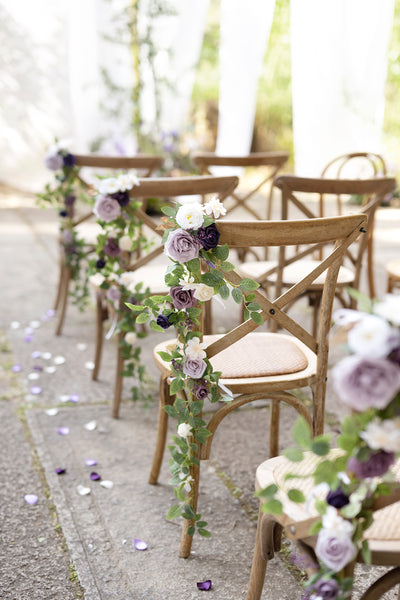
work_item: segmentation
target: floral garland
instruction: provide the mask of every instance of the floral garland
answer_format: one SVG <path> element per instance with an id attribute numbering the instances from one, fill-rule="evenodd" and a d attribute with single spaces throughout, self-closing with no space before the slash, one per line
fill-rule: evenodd
<path id="1" fill-rule="evenodd" d="M 206 522 L 201 519 L 201 514 L 194 511 L 192 489 L 194 467 L 199 464 L 199 446 L 204 443 L 211 434 L 201 416 L 205 398 L 212 402 L 233 400 L 231 393 L 219 383 L 221 372 L 214 371 L 206 353 L 206 345 L 201 340 L 201 317 L 205 302 L 218 294 L 224 301 L 231 295 L 237 304 L 245 303 L 245 316 L 259 322 L 261 306 L 254 302 L 255 294 L 250 293 L 260 286 L 250 279 L 242 279 L 237 286 L 227 281 L 226 274 L 234 269 L 234 265 L 228 262 L 229 250 L 228 245 L 219 245 L 220 234 L 214 221 L 225 214 L 226 210 L 217 196 L 203 205 L 196 202 L 179 204 L 175 207 L 164 207 L 164 251 L 171 261 L 164 280 L 170 288 L 169 294 L 162 297 L 149 297 L 143 305 L 127 305 L 138 314 L 137 323 L 150 322 L 150 327 L 162 331 L 172 326 L 176 329 L 178 343 L 171 352 L 160 352 L 160 357 L 170 365 L 172 376 L 170 394 L 176 396 L 173 404 L 164 407 L 169 416 L 177 419 L 177 435 L 173 436 L 174 445 L 168 446 L 171 454 L 170 467 L 175 495 L 179 503 L 171 506 L 166 518 L 173 519 L 180 516 L 194 521 L 195 525 L 188 528 L 188 534 L 193 535 L 195 531 L 206 537 L 210 536 Z"/>
<path id="2" fill-rule="evenodd" d="M 370 552 L 363 534 L 373 521 L 372 504 L 377 498 L 390 494 L 397 485 L 390 467 L 400 455 L 400 296 L 388 295 L 382 302 L 373 302 L 358 293 L 354 293 L 362 303 L 363 310 L 338 310 L 333 317 L 335 329 L 345 327 L 347 334 L 347 348 L 350 353 L 336 364 L 332 371 L 334 389 L 341 401 L 351 409 L 351 414 L 344 419 L 337 443 L 340 453 L 335 457 L 330 456 L 330 436 L 326 435 L 311 439 L 306 421 L 299 420 L 294 427 L 293 436 L 298 447 L 288 449 L 285 453 L 288 460 L 300 462 L 306 449 L 320 458 L 312 475 L 316 487 L 312 497 L 317 497 L 314 505 L 320 516 L 310 530 L 310 535 L 318 534 L 315 550 L 319 563 L 319 571 L 306 582 L 304 600 L 343 600 L 350 595 L 354 579 L 343 576 L 343 569 L 361 552 L 365 562 L 370 563 Z M 273 484 L 257 494 L 264 499 L 263 508 L 266 512 L 281 514 L 283 506 L 279 496 L 282 492 Z M 301 490 L 293 488 L 287 493 L 291 501 L 302 503 L 306 500 Z"/>
<path id="3" fill-rule="evenodd" d="M 44 160 L 46 167 L 55 173 L 55 184 L 47 184 L 44 193 L 37 195 L 39 199 L 47 204 L 51 204 L 58 212 L 60 219 L 60 240 L 63 247 L 66 265 L 70 268 L 73 287 L 70 293 L 75 304 L 82 310 L 87 306 L 89 296 L 87 272 L 88 258 L 88 248 L 84 240 L 80 238 L 74 226 L 74 210 L 78 200 L 87 204 L 93 201 L 86 186 L 79 176 L 80 167 L 76 166 L 76 157 L 69 152 L 66 141 L 61 140 L 55 142 L 49 149 Z"/>
<path id="4" fill-rule="evenodd" d="M 144 288 L 143 282 L 137 280 L 135 273 L 127 270 L 131 255 L 140 249 L 146 252 L 152 245 L 142 233 L 142 223 L 136 212 L 141 205 L 139 201 L 131 201 L 128 191 L 139 184 L 137 177 L 131 174 L 120 174 L 119 176 L 102 179 L 97 185 L 98 194 L 94 202 L 93 212 L 97 217 L 102 230 L 97 238 L 96 251 L 97 256 L 91 260 L 89 266 L 90 282 L 105 291 L 105 298 L 110 304 L 114 312 L 114 324 L 110 330 L 110 335 L 115 331 L 124 333 L 120 342 L 120 347 L 124 362 L 123 376 L 137 377 L 138 384 L 131 387 L 132 400 L 142 400 L 146 405 L 152 398 L 149 388 L 150 378 L 140 360 L 141 349 L 136 340 L 147 336 L 146 332 L 136 328 L 137 319 L 126 307 L 126 303 L 143 303 L 149 295 L 149 290 Z"/>

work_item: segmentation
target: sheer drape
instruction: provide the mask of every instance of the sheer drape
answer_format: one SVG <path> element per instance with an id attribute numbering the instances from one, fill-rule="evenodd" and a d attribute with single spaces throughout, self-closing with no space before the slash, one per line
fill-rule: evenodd
<path id="1" fill-rule="evenodd" d="M 388 48 L 393 16 L 394 0 L 291 0 L 291 26 L 293 127 L 296 173 L 306 176 L 316 176 L 330 159 L 343 153 L 358 151 L 381 151 L 381 137 L 383 121 Z"/>
<path id="2" fill-rule="evenodd" d="M 255 115 L 258 80 L 267 46 L 274 10 L 275 0 L 221 0 L 220 82 L 219 95 L 219 111 L 218 132 L 216 150 L 218 154 L 246 154 L 250 151 Z"/>

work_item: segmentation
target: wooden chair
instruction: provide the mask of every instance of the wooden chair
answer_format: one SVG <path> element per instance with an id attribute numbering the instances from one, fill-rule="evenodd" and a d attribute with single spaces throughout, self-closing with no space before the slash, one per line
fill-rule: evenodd
<path id="1" fill-rule="evenodd" d="M 163 162 L 163 158 L 158 156 L 148 155 L 145 154 L 132 157 L 115 157 L 91 155 L 75 155 L 76 163 L 78 167 L 95 169 L 96 172 L 123 171 L 128 171 L 134 169 L 139 171 L 143 177 L 150 177 L 153 172 L 162 166 Z M 65 320 L 70 288 L 71 278 L 71 269 L 66 258 L 63 244 L 60 242 L 60 258 L 59 275 L 56 296 L 54 308 L 58 311 L 55 335 L 61 335 Z M 95 217 L 92 211 L 88 211 L 86 207 L 82 214 L 77 214 L 77 207 L 74 205 L 68 208 L 69 213 L 68 216 L 72 221 L 72 227 L 75 229 L 80 225 L 89 221 L 94 221 Z M 89 199 L 94 196 L 94 190 L 92 185 L 85 180 L 84 176 L 79 176 L 80 182 L 87 190 Z M 87 242 L 87 255 L 94 251 L 93 243 Z"/>
<path id="2" fill-rule="evenodd" d="M 261 501 L 252 566 L 246 600 L 260 600 L 263 588 L 268 561 L 274 557 L 274 553 L 280 550 L 282 530 L 289 539 L 296 542 L 297 550 L 304 555 L 309 564 L 317 565 L 318 561 L 313 550 L 316 542 L 316 536 L 309 536 L 309 529 L 318 517 L 315 510 L 310 514 L 303 504 L 294 504 L 285 499 L 287 495 L 283 494 L 280 498 L 283 503 L 283 513 L 279 515 L 271 515 L 263 512 Z M 374 523 L 366 531 L 364 536 L 368 541 L 372 556 L 372 565 L 383 565 L 393 567 L 372 584 L 363 594 L 360 600 L 376 600 L 393 587 L 400 583 L 400 555 L 399 530 L 400 488 L 389 495 L 381 498 L 375 502 Z M 272 484 L 277 484 L 282 490 L 292 486 L 284 477 L 287 472 L 298 474 L 305 477 L 315 469 L 315 456 L 310 453 L 299 463 L 293 463 L 280 456 L 267 460 L 258 467 L 256 473 L 256 490 L 261 490 Z M 296 479 L 296 488 L 302 490 L 308 499 L 314 486 L 312 478 Z M 353 576 L 355 564 L 363 561 L 360 554 L 346 569 L 346 576 Z M 399 475 L 400 463 L 398 462 L 393 470 Z M 310 576 L 314 571 L 311 565 L 307 571 Z"/>
<path id="3" fill-rule="evenodd" d="M 131 199 L 140 200 L 141 206 L 135 211 L 138 218 L 150 234 L 160 241 L 151 251 L 142 255 L 132 255 L 124 267 L 124 271 L 135 272 L 138 281 L 143 281 L 144 288 L 148 288 L 151 294 L 166 294 L 170 290 L 165 286 L 164 279 L 166 266 L 153 263 L 163 252 L 164 248 L 161 244 L 161 239 L 163 232 L 160 226 L 160 219 L 149 215 L 145 211 L 147 198 L 162 198 L 170 200 L 185 196 L 194 196 L 217 195 L 221 201 L 233 191 L 238 182 L 238 178 L 233 176 L 227 177 L 199 176 L 187 176 L 173 178 L 156 178 L 140 179 L 140 185 L 134 187 L 129 193 Z M 97 381 L 100 367 L 103 341 L 103 322 L 109 315 L 110 305 L 104 298 L 103 292 L 100 288 L 97 292 L 96 313 L 96 332 L 95 367 L 92 373 L 92 379 Z M 118 418 L 121 400 L 123 381 L 122 373 L 124 365 L 124 360 L 120 348 L 125 333 L 120 332 L 118 338 L 117 364 L 116 369 L 112 408 L 111 414 L 114 418 Z M 210 330 L 211 324 L 208 319 L 205 326 Z"/>
<path id="4" fill-rule="evenodd" d="M 258 326 L 251 318 L 224 335 L 204 336 L 207 347 L 207 355 L 215 370 L 222 372 L 221 383 L 232 391 L 233 397 L 232 402 L 221 404 L 206 425 L 211 434 L 205 444 L 199 445 L 198 459 L 208 459 L 214 434 L 218 426 L 224 417 L 241 406 L 258 399 L 267 399 L 271 400 L 270 425 L 270 456 L 277 456 L 279 449 L 279 414 L 281 401 L 289 404 L 306 419 L 315 434 L 321 434 L 324 424 L 324 406 L 328 351 L 328 334 L 337 276 L 345 252 L 366 228 L 367 218 L 364 214 L 330 218 L 289 221 L 217 221 L 221 244 L 227 243 L 230 248 L 245 247 L 251 243 L 256 247 L 284 248 L 308 242 L 319 247 L 326 243 L 334 243 L 335 247 L 329 256 L 314 267 L 299 281 L 278 298 L 271 300 L 262 293 L 256 290 L 256 300 L 262 308 L 262 321 L 272 320 L 288 333 L 253 332 Z M 177 340 L 167 340 L 154 348 L 154 360 L 161 373 L 158 433 L 149 483 L 157 484 L 166 440 L 168 417 L 165 406 L 173 404 L 174 400 L 169 391 L 171 373 L 169 363 L 163 361 L 158 353 L 175 347 Z M 325 271 L 325 275 L 318 334 L 314 337 L 284 311 L 285 307 L 306 290 Z M 194 524 L 189 520 L 184 520 L 179 556 L 185 557 L 189 556 L 192 540 L 186 531 Z M 310 386 L 313 404 L 311 417 L 303 401 L 296 397 L 294 390 Z M 193 509 L 196 513 L 200 467 L 194 467 L 191 474 L 194 480 L 192 491 Z M 232 285 L 238 285 L 242 278 L 233 270 L 227 276 Z"/>
<path id="5" fill-rule="evenodd" d="M 392 293 L 394 288 L 400 287 L 400 259 L 393 259 L 386 264 L 387 284 L 387 292 Z"/>
<path id="6" fill-rule="evenodd" d="M 343 306 L 354 306 L 354 299 L 346 295 L 346 288 L 350 287 L 359 289 L 364 256 L 370 239 L 373 235 L 375 213 L 384 196 L 395 188 L 395 178 L 380 178 L 361 180 L 329 179 L 319 178 L 303 178 L 291 175 L 282 175 L 275 178 L 274 185 L 281 193 L 281 219 L 305 217 L 312 219 L 337 212 L 332 204 L 339 197 L 356 195 L 366 199 L 365 205 L 358 208 L 359 212 L 368 216 L 367 235 L 359 237 L 358 244 L 354 245 L 346 254 L 338 276 L 336 294 Z M 309 268 L 311 264 L 317 265 L 323 256 L 321 250 L 316 255 L 313 247 L 298 248 L 292 257 L 287 257 L 284 262 L 280 260 L 278 269 L 276 261 L 247 261 L 240 266 L 241 275 L 257 280 L 267 292 L 269 286 L 276 286 L 278 296 L 282 288 L 290 287 L 302 278 L 303 270 Z M 324 283 L 322 276 L 303 292 L 308 298 L 313 309 L 313 333 L 316 334 L 318 310 Z M 315 205 L 310 205 L 313 197 Z"/>

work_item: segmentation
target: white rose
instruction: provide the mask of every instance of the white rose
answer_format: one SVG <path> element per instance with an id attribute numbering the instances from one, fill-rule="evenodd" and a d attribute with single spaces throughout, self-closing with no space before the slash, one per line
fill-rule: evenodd
<path id="1" fill-rule="evenodd" d="M 135 332 L 128 332 L 125 336 L 125 341 L 129 344 L 133 345 L 135 342 L 137 338 L 137 336 Z"/>
<path id="2" fill-rule="evenodd" d="M 100 194 L 105 194 L 105 195 L 114 193 L 119 191 L 119 183 L 117 178 L 113 177 L 109 178 L 108 178 L 100 180 L 97 184 L 97 190 L 98 190 Z"/>
<path id="3" fill-rule="evenodd" d="M 100 273 L 97 273 L 89 277 L 89 279 L 90 283 L 96 287 L 100 287 L 103 282 L 105 281 L 105 277 Z"/>
<path id="4" fill-rule="evenodd" d="M 375 418 L 367 425 L 364 431 L 360 432 L 360 436 L 368 445 L 372 450 L 383 450 L 387 452 L 394 452 L 396 453 L 400 451 L 400 419 L 388 419 L 382 420 Z"/>
<path id="5" fill-rule="evenodd" d="M 353 526 L 351 522 L 343 518 L 338 514 L 337 509 L 332 506 L 328 506 L 326 511 L 322 517 L 322 521 L 323 529 L 326 530 L 333 531 L 337 537 L 346 536 L 353 532 Z"/>
<path id="6" fill-rule="evenodd" d="M 393 294 L 387 294 L 384 298 L 384 300 L 375 304 L 373 311 L 377 315 L 386 319 L 392 323 L 393 325 L 400 326 L 400 296 Z"/>
<path id="7" fill-rule="evenodd" d="M 213 214 L 214 218 L 217 219 L 221 216 L 224 216 L 227 212 L 223 205 L 217 196 L 215 196 L 212 198 L 205 204 L 204 209 L 206 214 L 209 215 Z"/>
<path id="8" fill-rule="evenodd" d="M 133 272 L 125 271 L 127 272 L 124 272 L 120 275 L 119 282 L 126 287 L 132 283 L 134 282 L 135 277 Z"/>
<path id="9" fill-rule="evenodd" d="M 140 185 L 140 183 L 138 179 L 135 175 L 131 174 L 121 174 L 118 176 L 118 180 L 119 190 L 122 191 L 131 190 L 134 185 L 136 186 Z"/>
<path id="10" fill-rule="evenodd" d="M 200 204 L 196 203 L 189 203 L 181 206 L 178 210 L 176 216 L 176 221 L 181 228 L 186 230 L 191 229 L 197 229 L 202 226 L 203 222 L 203 208 Z"/>
<path id="11" fill-rule="evenodd" d="M 187 346 L 185 352 L 186 357 L 193 359 L 201 358 L 202 359 L 206 357 L 206 352 L 204 351 L 207 346 L 206 343 L 201 343 L 199 337 L 193 337 L 188 341 Z"/>
<path id="12" fill-rule="evenodd" d="M 123 235 L 119 240 L 119 246 L 122 251 L 130 251 L 132 247 L 132 240 L 129 235 Z"/>
<path id="13" fill-rule="evenodd" d="M 177 432 L 179 436 L 184 438 L 188 437 L 191 433 L 192 431 L 192 427 L 187 423 L 181 423 L 178 427 Z"/>
<path id="14" fill-rule="evenodd" d="M 356 354 L 363 357 L 374 358 L 382 358 L 387 356 L 393 348 L 400 344 L 399 333 L 388 324 L 386 320 L 374 315 L 367 314 L 351 328 L 348 334 L 348 344 L 351 350 Z"/>
<path id="15" fill-rule="evenodd" d="M 214 288 L 203 283 L 193 284 L 194 292 L 194 297 L 200 301 L 204 302 L 209 300 L 213 297 L 214 293 Z"/>

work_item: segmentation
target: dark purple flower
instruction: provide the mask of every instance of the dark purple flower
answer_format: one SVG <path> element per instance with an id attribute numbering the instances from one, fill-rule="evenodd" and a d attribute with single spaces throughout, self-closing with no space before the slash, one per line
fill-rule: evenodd
<path id="1" fill-rule="evenodd" d="M 64 468 L 56 468 L 55 471 L 56 474 L 61 475 L 66 473 L 66 469 Z"/>
<path id="2" fill-rule="evenodd" d="M 98 473 L 94 472 L 93 472 L 91 473 L 90 474 L 90 479 L 94 481 L 97 481 L 101 479 L 101 477 Z"/>
<path id="3" fill-rule="evenodd" d="M 334 579 L 325 579 L 321 578 L 315 583 L 314 588 L 314 594 L 319 597 L 320 597 L 324 600 L 334 600 L 338 595 L 340 590 L 338 582 Z"/>
<path id="4" fill-rule="evenodd" d="M 179 310 L 193 307 L 198 301 L 194 296 L 194 290 L 192 289 L 184 290 L 182 286 L 175 286 L 170 288 L 170 293 L 174 307 Z"/>
<path id="5" fill-rule="evenodd" d="M 156 322 L 160 327 L 164 329 L 168 329 L 171 325 L 170 321 L 168 316 L 161 314 L 160 313 L 157 317 Z"/>
<path id="6" fill-rule="evenodd" d="M 206 227 L 200 227 L 197 232 L 197 235 L 204 249 L 205 250 L 209 250 L 216 247 L 218 245 L 220 234 L 215 224 L 213 223 Z"/>
<path id="7" fill-rule="evenodd" d="M 76 196 L 72 194 L 71 194 L 66 197 L 65 196 L 64 202 L 66 207 L 72 207 L 74 204 L 76 200 Z"/>
<path id="8" fill-rule="evenodd" d="M 120 191 L 110 194 L 110 196 L 116 200 L 118 200 L 117 201 L 121 207 L 127 206 L 128 205 L 130 200 L 129 196 L 129 192 L 126 190 L 124 191 Z"/>
<path id="9" fill-rule="evenodd" d="M 76 163 L 76 158 L 73 154 L 69 153 L 67 153 L 67 154 L 63 156 L 63 165 L 66 167 L 71 167 L 75 165 Z"/>
<path id="10" fill-rule="evenodd" d="M 397 347 L 389 354 L 388 359 L 398 365 L 400 365 L 400 347 Z"/>
<path id="11" fill-rule="evenodd" d="M 201 400 L 206 398 L 209 394 L 209 388 L 207 384 L 206 383 L 202 383 L 200 384 L 195 386 L 194 389 L 195 395 L 198 400 Z"/>
<path id="12" fill-rule="evenodd" d="M 66 217 L 68 216 L 68 212 L 65 210 L 60 210 L 59 212 L 59 216 L 62 217 Z"/>
<path id="13" fill-rule="evenodd" d="M 177 359 L 172 359 L 171 363 L 175 371 L 182 372 L 182 367 L 181 363 L 176 360 Z"/>
<path id="14" fill-rule="evenodd" d="M 100 269 L 104 268 L 104 267 L 106 263 L 103 259 L 98 259 L 96 262 L 96 268 Z"/>
<path id="15" fill-rule="evenodd" d="M 212 585 L 212 581 L 211 580 L 207 580 L 203 582 L 197 582 L 197 586 L 199 590 L 206 591 L 210 590 Z"/>
<path id="16" fill-rule="evenodd" d="M 348 504 L 349 504 L 349 498 L 343 491 L 340 487 L 335 490 L 331 490 L 328 494 L 326 500 L 328 504 L 334 507 L 339 509 Z"/>
<path id="17" fill-rule="evenodd" d="M 164 247 L 167 256 L 181 264 L 189 261 L 198 257 L 200 248 L 201 247 L 200 242 L 197 237 L 182 229 L 177 229 L 170 232 Z"/>
<path id="18" fill-rule="evenodd" d="M 395 461 L 395 456 L 393 452 L 388 452 L 381 450 L 370 454 L 372 455 L 365 461 L 361 461 L 354 457 L 350 458 L 347 464 L 347 469 L 353 472 L 355 476 L 361 479 L 372 477 L 379 477 L 386 473 L 389 468 Z"/>
<path id="19" fill-rule="evenodd" d="M 103 249 L 106 255 L 110 256 L 111 257 L 116 257 L 121 253 L 121 249 L 120 249 L 117 241 L 113 238 L 108 238 L 107 242 Z"/>
<path id="20" fill-rule="evenodd" d="M 200 358 L 192 359 L 187 357 L 182 367 L 183 373 L 190 377 L 194 379 L 198 379 L 202 377 L 206 369 L 207 365 L 204 360 Z"/>

